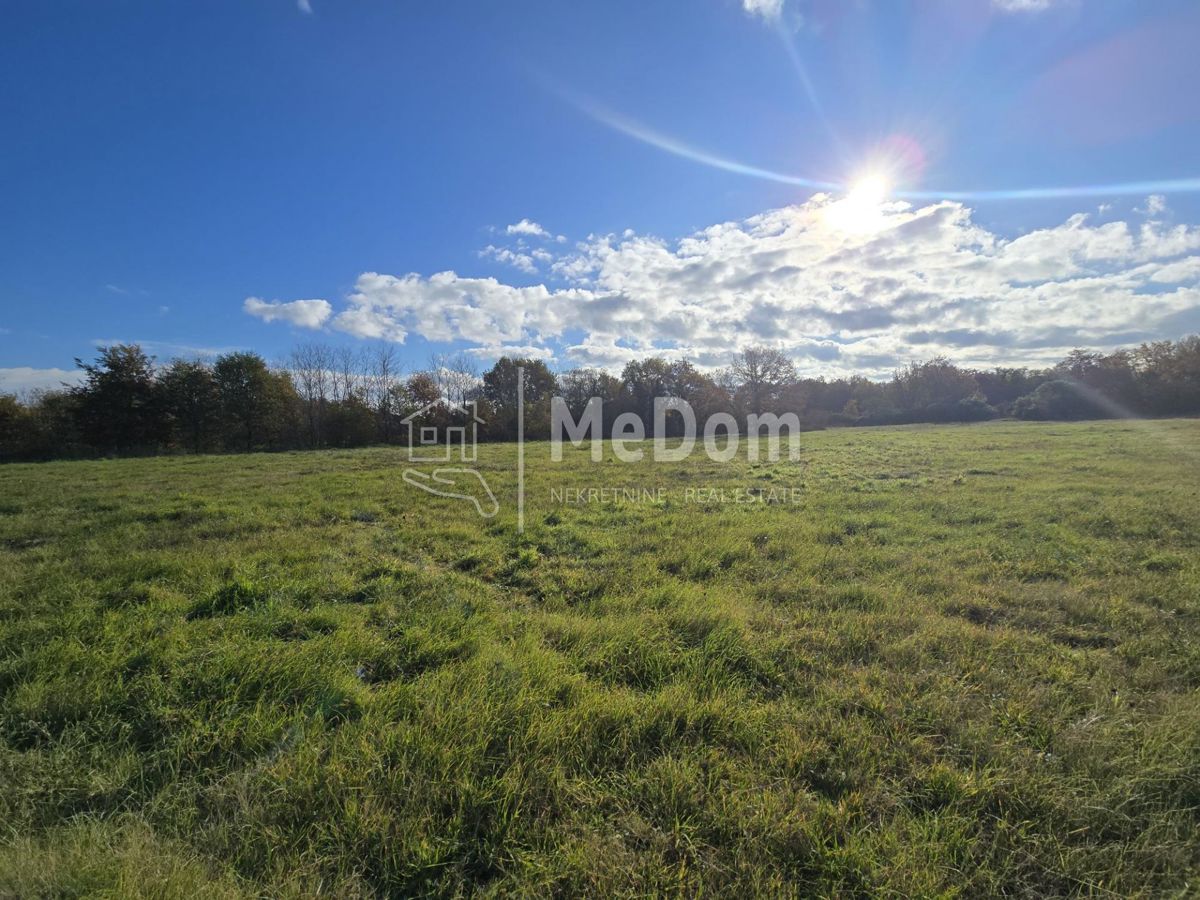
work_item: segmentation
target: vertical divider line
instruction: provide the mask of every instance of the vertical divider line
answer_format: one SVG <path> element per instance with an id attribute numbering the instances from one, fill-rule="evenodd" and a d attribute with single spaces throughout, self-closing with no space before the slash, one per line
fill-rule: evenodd
<path id="1" fill-rule="evenodd" d="M 518 498 L 517 525 L 518 533 L 524 533 L 525 505 L 525 493 L 524 480 L 525 476 L 524 439 L 524 366 L 517 366 L 517 397 L 518 413 L 517 434 L 518 488 L 517 486 Z"/>

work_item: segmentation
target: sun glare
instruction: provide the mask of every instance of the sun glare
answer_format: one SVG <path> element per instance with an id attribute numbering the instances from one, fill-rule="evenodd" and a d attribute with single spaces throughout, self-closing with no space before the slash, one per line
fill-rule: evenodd
<path id="1" fill-rule="evenodd" d="M 888 196 L 890 187 L 886 177 L 872 172 L 855 180 L 844 197 L 830 204 L 826 209 L 826 218 L 831 226 L 842 231 L 856 233 L 868 233 L 881 229 L 884 224 L 883 206 Z"/>
<path id="2" fill-rule="evenodd" d="M 888 185 L 886 179 L 876 173 L 861 178 L 853 185 L 847 199 L 865 206 L 878 206 L 886 198 L 888 191 Z"/>

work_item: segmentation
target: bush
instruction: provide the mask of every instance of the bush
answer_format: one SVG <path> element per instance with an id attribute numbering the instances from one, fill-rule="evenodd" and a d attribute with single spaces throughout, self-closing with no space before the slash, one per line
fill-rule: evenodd
<path id="1" fill-rule="evenodd" d="M 1107 417 L 1106 411 L 1088 395 L 1087 389 L 1071 381 L 1059 379 L 1043 383 L 1033 393 L 1017 399 L 1012 411 L 1016 417 L 1029 420 L 1066 420 Z"/>

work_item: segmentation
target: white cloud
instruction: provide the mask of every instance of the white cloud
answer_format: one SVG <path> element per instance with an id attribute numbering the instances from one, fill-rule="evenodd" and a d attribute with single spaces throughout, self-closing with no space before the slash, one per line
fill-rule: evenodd
<path id="1" fill-rule="evenodd" d="M 522 341 L 530 334 L 554 336 L 562 331 L 561 316 L 570 314 L 571 308 L 586 301 L 592 295 L 576 289 L 551 290 L 542 285 L 519 287 L 508 285 L 491 278 L 464 278 L 451 270 L 426 277 L 411 273 L 402 277 L 370 272 L 359 276 L 354 291 L 347 299 L 348 309 L 337 316 L 333 326 L 350 333 L 373 337 L 402 336 L 412 331 L 431 341 L 463 340 L 485 346 Z M 354 324 L 366 320 L 374 333 L 364 334 Z"/>
<path id="2" fill-rule="evenodd" d="M 1061 5 L 1064 0 L 992 0 L 993 6 L 1003 12 L 1014 13 L 1036 13 L 1045 11 L 1055 5 Z"/>
<path id="3" fill-rule="evenodd" d="M 523 217 L 519 222 L 506 226 L 505 233 L 511 235 L 523 235 L 541 238 L 550 238 L 551 234 L 542 226 L 538 223 Z"/>
<path id="4" fill-rule="evenodd" d="M 554 352 L 547 348 L 535 345 L 502 345 L 485 346 L 471 348 L 467 351 L 472 355 L 485 360 L 495 360 L 501 357 L 539 359 L 549 361 L 554 359 Z"/>
<path id="5" fill-rule="evenodd" d="M 1160 194 L 1152 194 L 1146 198 L 1144 207 L 1139 207 L 1133 210 L 1147 217 L 1154 217 L 1162 214 L 1167 210 L 1166 198 Z"/>
<path id="6" fill-rule="evenodd" d="M 1150 267 L 1149 281 L 1164 284 L 1180 284 L 1200 280 L 1200 256 L 1191 256 L 1163 265 L 1154 265 Z"/>
<path id="7" fill-rule="evenodd" d="M 297 7 L 300 12 L 306 15 L 313 15 L 313 9 L 310 0 L 297 0 Z"/>
<path id="8" fill-rule="evenodd" d="M 0 368 L 0 394 L 11 394 L 24 395 L 36 391 L 61 390 L 65 384 L 72 385 L 78 384 L 82 378 L 82 372 L 77 369 L 15 367 L 11 368 Z"/>
<path id="9" fill-rule="evenodd" d="M 336 329 L 360 338 L 389 340 L 398 343 L 403 343 L 408 333 L 402 325 L 386 313 L 377 310 L 365 304 L 344 311 L 335 318 L 333 324 Z"/>
<path id="10" fill-rule="evenodd" d="M 538 268 L 534 261 L 534 254 L 493 245 L 489 245 L 479 252 L 480 258 L 489 258 L 501 263 L 512 266 L 528 274 L 537 274 Z M 543 258 L 549 258 L 549 254 L 544 251 L 535 251 Z"/>
<path id="11" fill-rule="evenodd" d="M 790 352 L 804 371 L 833 373 L 859 370 L 882 375 L 899 363 L 943 353 L 965 364 L 1045 364 L 1075 346 L 1107 347 L 1172 335 L 1200 313 L 1200 229 L 1193 226 L 1113 221 L 1093 223 L 1087 214 L 1010 239 L 977 225 L 970 209 L 950 200 L 919 207 L 900 202 L 885 203 L 863 228 L 848 228 L 845 208 L 820 194 L 805 203 L 715 225 L 673 241 L 645 234 L 596 235 L 555 255 L 539 247 L 556 285 L 515 286 L 493 278 L 463 277 L 452 271 L 432 275 L 363 273 L 332 325 L 351 334 L 400 340 L 411 333 L 435 342 L 463 341 L 482 357 L 502 348 L 554 348 L 567 363 L 614 367 L 644 355 L 686 356 L 705 366 L 722 366 L 741 345 L 767 342 Z"/>
<path id="12" fill-rule="evenodd" d="M 531 241 L 542 241 L 563 244 L 568 240 L 565 235 L 555 235 L 538 223 L 527 218 L 522 218 L 519 222 L 505 226 L 504 233 L 516 239 L 508 246 L 488 245 L 477 253 L 481 258 L 488 259 L 513 267 L 527 274 L 538 274 L 540 264 L 552 264 L 556 257 L 544 246 L 531 246 Z M 491 226 L 488 230 L 494 233 L 499 230 Z"/>
<path id="13" fill-rule="evenodd" d="M 784 0 L 742 0 L 743 10 L 752 15 L 756 15 L 770 21 L 778 20 L 781 16 L 783 11 Z"/>
<path id="14" fill-rule="evenodd" d="M 256 297 L 249 297 L 244 300 L 243 308 L 245 312 L 266 322 L 284 321 L 301 328 L 317 329 L 323 326 L 329 319 L 333 312 L 331 304 L 323 299 L 310 299 L 285 302 L 268 302 Z"/>
<path id="15" fill-rule="evenodd" d="M 518 246 L 523 247 L 527 246 L 524 239 L 531 238 L 559 243 L 564 243 L 568 240 L 565 235 L 552 233 L 540 224 L 527 218 L 523 218 L 519 221 L 507 226 L 503 229 L 504 234 L 518 237 Z M 499 229 L 488 228 L 494 232 Z"/>

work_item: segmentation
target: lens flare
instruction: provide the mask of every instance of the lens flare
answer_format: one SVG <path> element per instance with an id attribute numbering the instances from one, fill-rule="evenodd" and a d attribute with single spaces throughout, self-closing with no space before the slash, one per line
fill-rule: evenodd
<path id="1" fill-rule="evenodd" d="M 742 163 L 719 156 L 652 129 L 634 120 L 619 114 L 561 88 L 557 88 L 556 92 L 594 120 L 612 129 L 665 152 L 717 169 L 751 177 L 817 190 L 841 190 L 844 186 L 838 182 L 790 175 Z"/>
<path id="2" fill-rule="evenodd" d="M 559 87 L 555 92 L 593 119 L 619 132 L 658 149 L 703 165 L 741 175 L 814 190 L 839 192 L 852 191 L 855 186 L 840 182 L 775 171 L 723 157 L 679 140 L 605 108 Z M 891 192 L 892 197 L 900 200 L 933 201 L 947 200 L 963 202 L 1144 196 L 1154 193 L 1170 194 L 1200 192 L 1200 176 L 1187 178 L 1133 181 L 1104 184 L 1003 189 L 946 190 L 929 188 L 920 190 L 898 189 Z"/>
<path id="3" fill-rule="evenodd" d="M 886 226 L 885 203 L 889 194 L 890 180 L 881 172 L 870 172 L 856 179 L 844 197 L 831 203 L 824 208 L 825 221 L 834 229 L 853 234 L 869 234 L 880 230 Z"/>
<path id="4" fill-rule="evenodd" d="M 882 174 L 872 173 L 863 176 L 854 182 L 846 199 L 859 205 L 878 206 L 883 202 L 889 191 L 889 182 Z"/>

